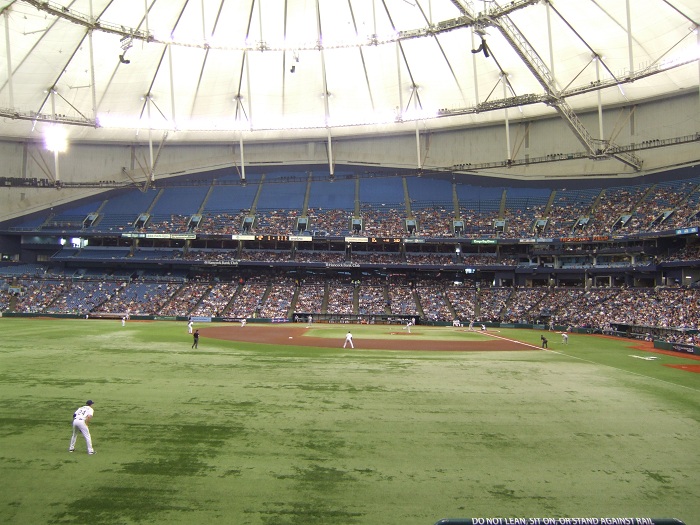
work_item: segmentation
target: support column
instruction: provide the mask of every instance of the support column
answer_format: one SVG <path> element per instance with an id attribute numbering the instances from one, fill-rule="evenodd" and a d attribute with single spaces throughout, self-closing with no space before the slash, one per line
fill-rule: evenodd
<path id="1" fill-rule="evenodd" d="M 476 53 L 472 53 L 472 64 L 474 84 L 475 101 L 475 105 L 479 104 L 478 78 Z M 471 49 L 476 49 L 475 45 L 474 36 L 474 30 L 472 26 L 471 31 Z"/>
<path id="2" fill-rule="evenodd" d="M 631 75 L 635 69 L 634 67 L 633 46 L 633 42 L 631 22 L 631 9 L 630 0 L 626 0 L 626 14 L 627 30 L 628 42 L 629 64 L 629 75 Z"/>
<path id="3" fill-rule="evenodd" d="M 240 149 L 241 167 L 241 177 L 242 181 L 246 181 L 245 168 L 244 152 L 243 137 L 243 130 L 241 129 L 239 133 L 239 145 Z"/>
<path id="4" fill-rule="evenodd" d="M 509 121 L 509 111 L 507 107 L 504 110 L 504 119 L 506 136 L 506 140 L 507 160 L 511 162 L 511 146 L 510 142 Z M 501 76 L 501 81 L 503 85 L 503 96 L 505 100 L 508 96 L 507 89 L 507 78 L 505 72 Z"/>
<path id="5" fill-rule="evenodd" d="M 154 169 L 154 163 L 153 146 L 152 133 L 151 110 L 151 95 L 148 93 L 146 103 L 147 107 L 148 129 L 149 156 L 149 178 L 150 182 L 154 182 L 155 178 Z"/>
<path id="6" fill-rule="evenodd" d="M 399 114 L 396 116 L 398 117 L 403 115 L 403 95 L 401 75 L 400 52 L 400 45 L 398 39 L 395 44 L 396 56 L 396 62 L 398 83 L 399 97 Z"/>
<path id="7" fill-rule="evenodd" d="M 54 144 L 53 147 L 55 178 L 54 182 L 56 186 L 60 186 L 60 173 L 58 144 Z M 55 88 L 52 88 L 50 94 L 51 97 L 52 117 L 55 121 L 56 114 L 55 107 L 55 99 L 56 93 Z M 54 134 L 56 131 L 54 129 Z"/>
<path id="8" fill-rule="evenodd" d="M 89 54 L 91 86 L 92 108 L 92 115 L 94 119 L 97 119 L 97 102 L 96 87 L 95 66 L 94 55 L 93 32 L 91 28 L 88 33 Z M 93 23 L 94 21 L 93 7 L 92 0 L 89 1 L 89 12 L 90 22 Z"/>
<path id="9" fill-rule="evenodd" d="M 5 33 L 6 53 L 8 85 L 9 95 L 9 107 L 14 108 L 13 78 L 11 55 L 10 37 L 9 28 L 9 9 L 5 9 L 3 14 L 4 16 Z"/>
<path id="10" fill-rule="evenodd" d="M 549 55 L 550 61 L 550 71 L 552 79 L 556 84 L 555 66 L 552 34 L 551 19 L 551 8 L 549 2 L 547 2 L 546 5 L 547 22 L 548 34 Z"/>
<path id="11" fill-rule="evenodd" d="M 174 129 L 177 129 L 177 124 L 175 102 L 174 76 L 173 73 L 172 46 L 173 45 L 168 44 L 167 49 L 168 53 L 169 69 L 169 75 L 171 106 L 171 114 L 172 122 Z"/>
<path id="12" fill-rule="evenodd" d="M 602 111 L 602 96 L 601 91 L 599 88 L 596 92 L 597 92 L 598 117 L 599 125 L 599 138 L 601 142 L 604 142 L 603 114 Z M 599 84 L 600 80 L 600 58 L 597 54 L 594 58 L 595 62 L 596 72 L 596 80 Z"/>
<path id="13" fill-rule="evenodd" d="M 56 185 L 60 185 L 60 171 L 59 156 L 59 152 L 56 150 L 54 150 L 54 156 L 55 178 L 55 183 Z"/>
<path id="14" fill-rule="evenodd" d="M 422 165 L 420 143 L 420 139 L 419 122 L 416 117 L 415 124 L 415 136 L 416 142 L 417 164 L 417 169 L 420 170 L 422 169 Z M 414 108 L 417 117 L 419 107 L 417 90 L 418 90 L 417 86 L 413 85 Z"/>
<path id="15" fill-rule="evenodd" d="M 329 170 L 331 178 L 334 176 L 334 166 L 332 146 L 331 131 L 330 127 L 327 127 L 328 154 Z"/>

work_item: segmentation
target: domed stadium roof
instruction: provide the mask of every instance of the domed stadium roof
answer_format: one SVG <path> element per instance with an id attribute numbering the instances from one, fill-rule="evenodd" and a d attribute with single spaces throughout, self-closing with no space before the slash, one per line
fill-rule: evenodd
<path id="1" fill-rule="evenodd" d="M 700 3 L 696 0 L 248 0 L 63 0 L 0 1 L 4 38 L 0 39 L 0 115 L 0 137 L 29 138 L 53 122 L 66 123 L 70 141 L 131 141 L 148 129 L 169 133 L 168 141 L 229 141 L 243 131 L 252 141 L 410 131 L 418 123 L 436 129 L 503 121 L 505 108 L 523 118 L 560 115 L 576 131 L 577 111 L 633 102 L 698 87 L 698 66 Z"/>

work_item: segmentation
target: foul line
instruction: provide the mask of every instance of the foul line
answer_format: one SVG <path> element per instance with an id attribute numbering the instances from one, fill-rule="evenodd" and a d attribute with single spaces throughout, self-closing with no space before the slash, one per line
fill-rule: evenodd
<path id="1" fill-rule="evenodd" d="M 487 335 L 494 338 L 499 339 L 513 343 L 517 343 L 528 347 L 540 350 L 546 350 L 548 349 L 543 349 L 536 345 L 535 345 L 521 341 L 508 338 L 502 336 L 496 335 L 487 331 L 485 332 L 481 332 L 482 334 Z"/>
<path id="2" fill-rule="evenodd" d="M 688 389 L 696 392 L 700 391 L 699 389 L 688 386 L 675 383 L 665 380 L 635 372 L 616 367 L 606 364 L 582 358 L 581 357 L 546 348 L 516 340 L 511 339 L 493 334 L 488 332 L 480 332 L 494 338 L 516 343 L 519 343 L 525 346 L 577 360 L 594 365 L 606 367 L 640 377 L 648 380 L 657 381 L 672 386 Z"/>

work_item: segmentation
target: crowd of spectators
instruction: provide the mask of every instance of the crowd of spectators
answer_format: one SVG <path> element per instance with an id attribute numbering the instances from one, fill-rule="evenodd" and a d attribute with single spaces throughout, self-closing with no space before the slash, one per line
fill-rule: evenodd
<path id="1" fill-rule="evenodd" d="M 475 283 L 474 282 L 460 283 L 445 287 L 445 295 L 455 312 L 455 318 L 461 322 L 467 323 L 473 320 L 477 319 L 476 310 L 477 312 L 477 289 Z"/>
<path id="2" fill-rule="evenodd" d="M 404 257 L 398 252 L 353 252 L 351 256 L 351 261 L 358 263 L 381 264 L 399 264 L 404 262 Z"/>
<path id="3" fill-rule="evenodd" d="M 442 238 L 453 237 L 454 234 L 452 221 L 454 216 L 454 210 L 446 205 L 428 206 L 413 209 L 413 215 L 416 222 L 416 226 L 415 235 L 421 237 Z"/>
<path id="4" fill-rule="evenodd" d="M 80 281 L 52 276 L 15 279 L 5 282 L 0 294 L 0 307 L 24 313 L 53 313 L 82 315 L 96 313 L 173 316 L 223 316 L 237 318 L 289 318 L 296 312 L 317 315 L 402 316 L 419 318 L 424 322 L 449 322 L 458 318 L 464 325 L 471 321 L 493 321 L 536 324 L 550 321 L 556 325 L 609 333 L 624 327 L 641 327 L 651 333 L 655 330 L 677 330 L 679 339 L 687 339 L 687 332 L 700 329 L 700 288 L 675 286 L 667 287 L 602 287 L 580 288 L 548 286 L 528 287 L 492 287 L 469 281 L 465 283 L 437 278 L 410 278 L 403 274 L 384 277 L 372 276 L 357 280 L 341 277 L 311 276 L 300 281 L 284 275 L 265 274 L 232 282 L 223 282 L 194 279 L 185 282 L 142 279 L 127 281 L 106 278 Z"/>
<path id="5" fill-rule="evenodd" d="M 465 283 L 425 277 L 409 278 L 402 274 L 353 280 L 348 277 L 310 276 L 298 281 L 282 274 L 267 273 L 231 282 L 210 281 L 203 276 L 186 280 L 172 276 L 145 274 L 136 280 L 104 274 L 80 278 L 39 273 L 18 278 L 9 277 L 0 282 L 0 309 L 26 313 L 84 314 L 89 313 L 128 313 L 132 315 L 261 317 L 288 318 L 296 312 L 318 315 L 402 316 L 419 318 L 423 321 L 449 322 L 457 318 L 465 324 L 471 321 L 498 321 L 512 323 L 541 323 L 549 320 L 559 326 L 569 326 L 610 333 L 620 326 L 646 327 L 651 334 L 655 330 L 678 330 L 678 339 L 687 339 L 686 332 L 700 329 L 700 288 L 676 286 L 644 288 L 640 287 L 599 287 L 581 288 L 546 286 L 522 287 L 495 287 L 468 279 Z M 676 257 L 700 260 L 700 245 L 693 244 L 680 251 Z M 478 254 L 470 256 L 483 260 L 497 260 L 496 254 Z M 450 255 L 426 254 L 429 262 Z M 391 258 L 397 254 L 378 253 Z M 407 254 L 407 259 L 423 255 Z"/>
<path id="6" fill-rule="evenodd" d="M 356 287 L 353 283 L 346 282 L 345 280 L 337 278 L 331 278 L 327 280 L 328 289 L 327 294 L 327 313 L 337 314 L 341 315 L 354 314 L 354 294 Z"/>
<path id="7" fill-rule="evenodd" d="M 304 313 L 321 312 L 325 307 L 325 301 L 326 289 L 325 280 L 319 276 L 310 276 L 302 282 L 298 284 L 299 290 L 296 303 L 296 311 Z"/>
<path id="8" fill-rule="evenodd" d="M 346 235 L 350 230 L 350 224 L 352 217 L 352 211 L 339 209 L 333 210 L 327 210 L 310 208 L 307 212 L 308 224 L 307 230 L 316 236 Z"/>
<path id="9" fill-rule="evenodd" d="M 268 293 L 263 304 L 260 309 L 259 315 L 263 318 L 287 318 L 289 314 L 295 290 L 294 279 L 287 277 L 279 277 L 270 284 Z"/>
<path id="10" fill-rule="evenodd" d="M 235 296 L 235 299 L 224 312 L 224 316 L 236 318 L 253 318 L 260 317 L 260 313 L 264 303 L 265 297 L 269 284 L 262 277 L 251 277 L 239 286 L 239 289 Z"/>
<path id="11" fill-rule="evenodd" d="M 358 313 L 362 315 L 369 315 L 386 313 L 386 309 L 388 298 L 384 284 L 380 278 L 376 278 L 364 279 L 359 288 L 358 297 Z"/>
<path id="12" fill-rule="evenodd" d="M 182 258 L 189 261 L 193 261 L 202 262 L 223 264 L 238 261 L 237 252 L 233 250 L 215 250 L 209 249 L 207 250 L 190 250 L 183 254 Z"/>
<path id="13" fill-rule="evenodd" d="M 196 281 L 191 281 L 184 284 L 177 290 L 166 304 L 161 308 L 160 315 L 167 316 L 187 316 L 203 298 L 207 294 L 209 287 Z"/>
<path id="14" fill-rule="evenodd" d="M 346 260 L 346 256 L 345 252 L 335 251 L 329 251 L 297 250 L 294 256 L 294 260 L 298 262 L 313 262 L 336 263 L 341 263 Z"/>
<path id="15" fill-rule="evenodd" d="M 418 253 L 413 253 L 407 252 L 405 259 L 406 263 L 412 265 L 446 265 L 455 264 L 457 259 L 455 254 Z"/>
<path id="16" fill-rule="evenodd" d="M 500 313 L 499 317 L 506 322 L 515 323 L 527 322 L 532 312 L 536 312 L 547 305 L 541 304 L 544 298 L 548 296 L 550 290 L 547 288 L 534 288 L 514 289 L 510 295 L 509 300 L 503 311 Z"/>
<path id="17" fill-rule="evenodd" d="M 414 293 L 415 284 L 413 282 L 401 277 L 393 277 L 388 290 L 389 304 L 390 314 L 406 316 L 419 316 L 416 300 Z"/>
<path id="18" fill-rule="evenodd" d="M 45 280 L 34 279 L 23 283 L 25 292 L 18 297 L 15 306 L 15 311 L 26 313 L 37 313 L 45 311 L 48 307 L 69 289 L 69 281 L 49 279 Z"/>
<path id="19" fill-rule="evenodd" d="M 593 211 L 592 219 L 583 230 L 591 235 L 611 233 L 616 226 L 618 220 L 624 215 L 632 215 L 635 207 L 645 193 L 649 188 L 647 185 L 640 186 L 613 188 L 605 190 L 601 195 Z"/>
<path id="20" fill-rule="evenodd" d="M 107 281 L 100 279 L 98 280 L 87 280 L 83 281 L 77 280 L 65 282 L 63 287 L 61 287 L 61 292 L 51 304 L 45 308 L 45 313 L 64 314 L 70 314 L 83 311 L 89 312 L 95 308 L 109 296 L 115 292 L 119 285 L 118 281 Z"/>
<path id="21" fill-rule="evenodd" d="M 575 228 L 577 223 L 580 218 L 590 216 L 590 211 L 600 191 L 588 191 L 581 190 L 577 191 L 558 191 L 546 216 L 538 217 L 546 221 L 546 226 L 542 233 L 544 236 L 553 237 L 566 237 L 575 232 Z"/>
<path id="22" fill-rule="evenodd" d="M 270 235 L 287 235 L 297 233 L 297 219 L 299 215 L 299 210 L 293 209 L 281 210 L 283 209 L 273 209 L 269 210 L 258 210 L 253 228 L 253 232 L 257 234 Z"/>
<path id="23" fill-rule="evenodd" d="M 444 290 L 442 286 L 431 283 L 432 284 L 425 283 L 425 285 L 416 286 L 416 290 L 423 315 L 423 319 L 434 322 L 442 322 L 451 321 L 456 317 L 450 308 L 446 299 Z"/>
<path id="24" fill-rule="evenodd" d="M 492 321 L 499 320 L 509 298 L 513 290 L 512 288 L 481 288 L 478 293 L 478 299 L 480 306 L 479 316 L 481 320 Z"/>
<path id="25" fill-rule="evenodd" d="M 193 316 L 214 317 L 220 315 L 226 308 L 234 296 L 238 285 L 234 283 L 228 283 L 216 282 L 209 288 L 208 292 L 197 305 L 188 315 Z"/>
<path id="26" fill-rule="evenodd" d="M 408 207 L 399 195 L 394 203 L 357 203 L 359 213 L 352 209 L 292 208 L 262 209 L 202 210 L 200 221 L 191 221 L 192 215 L 166 213 L 150 216 L 145 223 L 117 215 L 100 217 L 94 231 L 135 231 L 166 233 L 186 233 L 230 235 L 246 233 L 265 235 L 286 235 L 302 233 L 297 220 L 302 217 L 307 220 L 301 229 L 314 236 L 346 236 L 353 230 L 352 219 L 361 219 L 362 229 L 352 232 L 367 237 L 412 237 L 449 238 L 455 236 L 453 221 L 462 221 L 463 227 L 457 236 L 516 238 L 533 236 L 556 237 L 578 234 L 601 235 L 617 232 L 629 234 L 699 225 L 700 184 L 697 178 L 663 183 L 634 185 L 592 190 L 552 189 L 551 198 L 543 197 L 527 202 L 517 196 L 502 203 L 496 200 L 483 202 L 427 203 L 413 196 Z M 46 229 L 56 228 L 57 217 L 51 217 L 43 224 Z M 496 221 L 502 221 L 504 227 L 496 228 Z M 75 228 L 82 227 L 82 221 L 77 220 Z M 619 222 L 622 216 L 628 217 L 627 222 Z M 535 228 L 539 221 L 541 229 Z"/>
<path id="27" fill-rule="evenodd" d="M 697 183 L 693 181 L 683 181 L 672 185 L 668 184 L 659 184 L 654 187 L 652 191 L 648 191 L 644 197 L 635 208 L 631 219 L 626 228 L 627 232 L 646 231 L 656 231 L 669 228 L 669 223 L 662 222 L 664 212 L 669 212 L 679 207 L 690 193 L 695 189 Z"/>
<path id="28" fill-rule="evenodd" d="M 176 233 L 184 233 L 188 231 L 188 224 L 191 216 L 176 214 L 171 214 L 168 216 L 152 216 L 142 229 L 151 232 L 159 232 L 166 231 Z"/>
<path id="29" fill-rule="evenodd" d="M 499 236 L 511 238 L 528 237 L 533 236 L 535 221 L 544 216 L 545 206 L 541 205 L 528 206 L 512 208 L 508 207 L 504 210 L 504 218 L 506 222 L 506 230 Z M 544 229 L 543 231 L 539 233 L 544 233 Z"/>
<path id="30" fill-rule="evenodd" d="M 241 233 L 245 217 L 249 215 L 250 210 L 242 210 L 237 213 L 227 213 L 223 212 L 203 215 L 202 220 L 196 229 L 197 233 L 208 234 L 216 234 L 229 235 Z"/>
<path id="31" fill-rule="evenodd" d="M 700 260 L 700 242 L 695 244 L 690 244 L 683 247 L 679 250 L 659 258 L 662 261 L 689 261 Z"/>
<path id="32" fill-rule="evenodd" d="M 135 280 L 131 282 L 122 282 L 120 287 L 95 309 L 96 312 L 115 313 L 122 313 L 132 315 L 154 315 L 159 314 L 163 306 L 171 298 L 181 285 L 181 283 L 156 281 Z"/>
<path id="33" fill-rule="evenodd" d="M 463 224 L 461 235 L 495 238 L 497 232 L 495 228 L 495 222 L 498 218 L 500 214 L 498 209 L 477 211 L 460 206 L 460 219 Z"/>
<path id="34" fill-rule="evenodd" d="M 406 237 L 408 234 L 405 221 L 406 217 L 406 212 L 404 207 L 400 205 L 391 205 L 387 206 L 383 204 L 381 205 L 365 205 L 361 206 L 361 213 L 363 220 L 363 228 L 361 234 L 368 237 Z"/>
<path id="35" fill-rule="evenodd" d="M 280 262 L 291 260 L 291 251 L 273 250 L 243 250 L 240 255 L 239 260 L 251 261 Z"/>

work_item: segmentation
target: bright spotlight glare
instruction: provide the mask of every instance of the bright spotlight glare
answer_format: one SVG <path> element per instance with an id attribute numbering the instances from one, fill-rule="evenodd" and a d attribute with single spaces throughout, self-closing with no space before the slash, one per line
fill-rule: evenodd
<path id="1" fill-rule="evenodd" d="M 44 138 L 46 149 L 53 152 L 61 153 L 66 151 L 68 147 L 67 134 L 65 129 L 62 126 L 54 125 L 47 128 L 44 133 Z"/>

